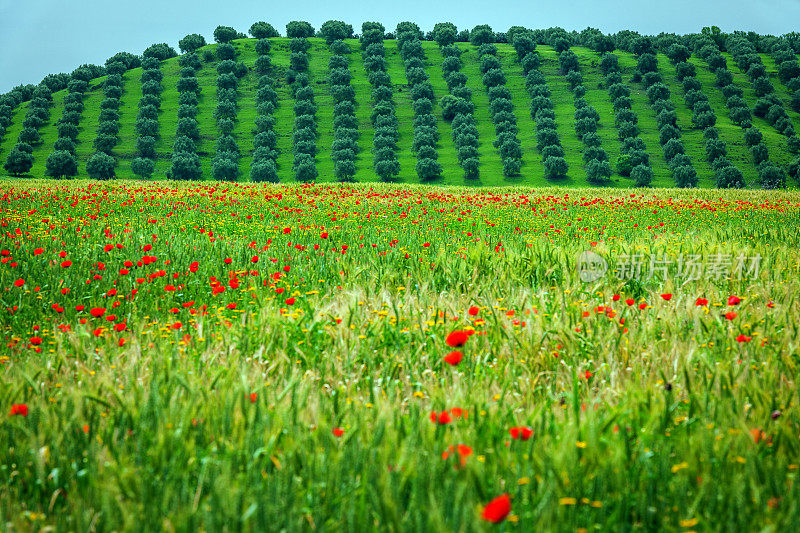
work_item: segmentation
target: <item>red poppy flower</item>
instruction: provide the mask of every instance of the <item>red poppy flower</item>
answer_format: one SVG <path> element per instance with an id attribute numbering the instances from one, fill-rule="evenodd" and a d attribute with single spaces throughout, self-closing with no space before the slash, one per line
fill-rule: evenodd
<path id="1" fill-rule="evenodd" d="M 237 305 L 236 303 L 230 303 L 228 304 L 227 304 L 226 308 L 230 310 L 236 309 Z"/>
<path id="2" fill-rule="evenodd" d="M 465 331 L 459 330 L 453 330 L 446 338 L 446 344 L 451 347 L 460 347 L 464 345 L 468 339 L 468 335 Z"/>
<path id="3" fill-rule="evenodd" d="M 708 300 L 706 298 L 698 297 L 696 301 L 696 306 L 705 306 L 708 304 Z"/>
<path id="4" fill-rule="evenodd" d="M 25 284 L 25 280 L 23 279 L 19 279 L 14 282 L 14 286 L 18 288 L 23 286 Z"/>
<path id="5" fill-rule="evenodd" d="M 101 317 L 105 314 L 106 310 L 105 308 L 92 308 L 90 311 L 91 316 L 95 318 L 97 318 Z"/>
<path id="6" fill-rule="evenodd" d="M 251 263 L 257 263 L 259 260 L 259 256 L 257 255 L 255 255 L 251 257 Z"/>
<path id="7" fill-rule="evenodd" d="M 507 517 L 511 510 L 510 498 L 508 494 L 502 494 L 491 501 L 483 508 L 482 518 L 493 523 L 498 523 L 503 521 Z"/>
<path id="8" fill-rule="evenodd" d="M 457 418 L 461 418 L 462 416 L 466 419 L 467 413 L 468 412 L 459 407 L 455 407 L 451 409 L 450 410 L 450 414 Z"/>
<path id="9" fill-rule="evenodd" d="M 255 403 L 257 399 L 257 393 L 253 393 L 250 393 L 249 397 L 251 403 Z"/>
<path id="10" fill-rule="evenodd" d="M 327 239 L 329 235 L 328 232 L 324 232 L 319 236 L 323 239 Z"/>
<path id="11" fill-rule="evenodd" d="M 736 337 L 737 342 L 742 343 L 750 342 L 753 338 L 744 334 L 740 334 L 740 335 Z"/>
<path id="12" fill-rule="evenodd" d="M 728 299 L 727 303 L 729 306 L 733 306 L 738 305 L 741 301 L 740 297 L 734 296 L 730 296 Z"/>
<path id="13" fill-rule="evenodd" d="M 479 313 L 480 309 L 476 306 L 471 306 L 468 310 L 468 314 L 471 316 L 475 316 Z"/>
<path id="14" fill-rule="evenodd" d="M 645 302 L 643 302 L 638 306 L 641 311 L 647 307 L 647 303 Z"/>
<path id="15" fill-rule="evenodd" d="M 10 412 L 10 416 L 21 416 L 26 417 L 28 414 L 28 406 L 25 404 L 12 404 Z"/>
<path id="16" fill-rule="evenodd" d="M 190 264 L 189 269 L 193 273 L 197 271 L 199 267 L 199 263 L 196 261 L 195 261 Z"/>
<path id="17" fill-rule="evenodd" d="M 343 429 L 340 427 L 336 427 L 332 429 L 332 434 L 336 437 L 341 437 L 344 433 L 344 429 Z"/>
<path id="18" fill-rule="evenodd" d="M 30 344 L 36 346 L 40 345 L 43 341 L 42 337 L 34 336 L 29 339 Z"/>
<path id="19" fill-rule="evenodd" d="M 181 329 L 183 325 L 182 324 L 181 322 L 176 322 L 171 325 L 172 330 L 173 329 L 176 330 Z"/>
<path id="20" fill-rule="evenodd" d="M 455 350 L 446 355 L 443 359 L 447 363 L 453 366 L 458 365 L 461 361 L 463 357 L 462 352 Z"/>
<path id="21" fill-rule="evenodd" d="M 665 293 L 660 296 L 666 301 L 667 301 L 671 300 L 672 296 L 672 294 L 670 293 Z"/>
<path id="22" fill-rule="evenodd" d="M 533 433 L 533 429 L 529 427 L 513 427 L 509 429 L 510 436 L 515 440 L 520 439 L 524 441 L 529 440 Z"/>
<path id="23" fill-rule="evenodd" d="M 438 414 L 434 411 L 430 413 L 430 419 L 434 424 L 443 425 L 449 424 L 453 420 L 449 412 L 445 410 Z"/>
<path id="24" fill-rule="evenodd" d="M 625 301 L 628 306 L 632 306 L 635 302 L 635 300 L 630 298 L 628 299 L 625 300 Z"/>
<path id="25" fill-rule="evenodd" d="M 64 268 L 67 268 L 71 266 L 72 264 L 73 263 L 69 260 L 66 260 L 62 262 L 60 266 Z"/>
<path id="26" fill-rule="evenodd" d="M 620 300 L 621 296 L 618 294 L 616 294 L 612 296 L 612 300 L 615 301 L 615 302 Z"/>
<path id="27" fill-rule="evenodd" d="M 290 297 L 285 300 L 286 305 L 294 305 L 294 304 L 296 301 L 294 297 Z"/>
<path id="28" fill-rule="evenodd" d="M 736 312 L 732 311 L 730 311 L 724 314 L 726 319 L 731 320 L 735 319 L 738 316 Z"/>
<path id="29" fill-rule="evenodd" d="M 34 255 L 39 255 L 43 253 L 44 251 L 44 249 L 42 248 L 38 248 L 34 249 Z"/>

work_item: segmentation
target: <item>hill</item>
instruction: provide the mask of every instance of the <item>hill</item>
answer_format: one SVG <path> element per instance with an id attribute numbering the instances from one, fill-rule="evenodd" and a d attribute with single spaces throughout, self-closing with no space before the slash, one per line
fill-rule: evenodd
<path id="1" fill-rule="evenodd" d="M 530 56 L 520 43 L 455 42 L 448 47 L 401 31 L 397 38 L 381 40 L 391 93 L 385 102 L 375 100 L 374 47 L 369 55 L 365 40 L 273 37 L 259 50 L 258 39 L 241 38 L 196 48 L 197 67 L 186 73 L 187 56 L 172 57 L 136 67 L 89 80 L 84 91 L 66 88 L 52 92 L 52 102 L 41 110 L 32 109 L 40 94 L 7 109 L 6 128 L 0 139 L 0 172 L 10 176 L 9 159 L 21 155 L 13 150 L 33 124 L 39 137 L 31 145 L 32 166 L 16 171 L 21 176 L 40 178 L 48 175 L 47 161 L 56 148 L 63 148 L 59 126 L 70 112 L 78 128 L 74 146 L 75 176 L 87 178 L 90 159 L 98 150 L 111 156 L 96 158 L 92 175 L 136 178 L 134 161 L 142 155 L 138 124 L 148 85 L 160 77 L 160 104 L 153 117 L 155 146 L 140 175 L 157 179 L 176 177 L 174 158 L 187 147 L 175 147 L 183 119 L 196 120 L 196 139 L 188 151 L 194 177 L 250 180 L 256 157 L 263 178 L 285 182 L 297 179 L 379 181 L 376 163 L 383 156 L 396 166 L 387 179 L 410 183 L 425 181 L 447 184 L 559 186 L 615 185 L 772 187 L 796 184 L 799 114 L 797 110 L 796 77 L 788 80 L 777 63 L 775 51 L 734 58 L 730 43 L 719 52 L 729 74 L 719 75 L 709 51 L 691 50 L 687 58 L 675 57 L 675 50 L 652 39 L 652 50 L 634 50 L 632 45 L 618 46 L 611 52 L 617 69 L 609 72 L 602 45 L 591 47 L 579 36 L 533 38 L 535 50 Z M 197 79 L 196 107 L 179 89 L 182 74 Z M 394 146 L 378 155 L 372 145 L 386 140 L 384 127 L 395 122 Z M 332 77 L 341 74 L 352 89 L 351 105 L 338 105 L 343 99 Z M 532 102 L 548 92 L 551 112 L 532 114 Z M 266 105 L 260 100 L 266 74 L 276 99 Z M 736 124 L 734 111 L 747 108 L 749 129 Z M 763 79 L 770 81 L 772 100 L 764 104 Z M 307 126 L 313 134 L 298 145 L 298 132 Z M 555 147 L 541 142 L 552 129 L 556 131 Z M 461 117 L 446 116 L 453 105 L 463 105 Z M 311 126 L 301 119 L 305 109 L 311 109 Z M 233 102 L 231 121 L 224 120 L 228 102 Z M 381 115 L 389 101 L 394 118 Z M 740 108 L 731 107 L 731 96 L 743 102 Z M 468 177 L 470 165 L 475 165 L 478 177 Z M 645 166 L 632 172 L 631 159 Z M 628 103 L 615 101 L 622 90 Z M 753 76 L 753 69 L 763 68 L 763 76 Z M 655 57 L 652 68 L 642 58 Z M 275 134 L 259 137 L 266 127 Z M 260 153 L 255 145 L 268 142 Z M 763 67 L 753 67 L 754 56 Z"/>

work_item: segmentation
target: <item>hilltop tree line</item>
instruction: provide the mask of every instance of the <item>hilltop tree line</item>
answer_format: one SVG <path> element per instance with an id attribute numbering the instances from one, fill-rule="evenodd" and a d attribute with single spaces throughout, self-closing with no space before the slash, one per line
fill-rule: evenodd
<path id="1" fill-rule="evenodd" d="M 677 186 L 697 186 L 697 172 L 683 145 L 675 107 L 656 55 L 663 52 L 673 64 L 694 128 L 702 129 L 707 160 L 712 166 L 718 187 L 740 187 L 746 185 L 740 171 L 727 159 L 727 148 L 715 126 L 717 117 L 696 76 L 693 54 L 707 65 L 725 99 L 731 121 L 739 126 L 758 170 L 758 185 L 768 188 L 784 186 L 786 173 L 797 177 L 799 160 L 784 167 L 771 159 L 762 132 L 753 126 L 753 114 L 785 138 L 789 152 L 800 152 L 800 142 L 786 108 L 800 112 L 800 33 L 775 36 L 746 32 L 725 33 L 713 26 L 689 35 L 662 33 L 651 37 L 628 30 L 609 35 L 592 28 L 569 32 L 561 28 L 535 29 L 514 26 L 501 33 L 484 24 L 460 31 L 454 24 L 442 21 L 426 32 L 412 22 L 400 22 L 392 33 L 376 22 L 363 23 L 360 35 L 346 22 L 330 19 L 317 29 L 305 21 L 292 21 L 284 27 L 292 52 L 286 78 L 295 101 L 294 176 L 301 181 L 316 179 L 316 106 L 308 74 L 308 38 L 320 37 L 331 47 L 328 82 L 334 101 L 335 139 L 331 150 L 336 176 L 343 180 L 353 179 L 358 151 L 358 134 L 345 39 L 360 39 L 364 61 L 372 87 L 374 136 L 373 167 L 383 179 L 393 179 L 400 171 L 397 155 L 398 124 L 384 57 L 383 39 L 397 39 L 414 107 L 414 149 L 418 177 L 424 181 L 439 177 L 438 132 L 434 110 L 452 123 L 453 139 L 465 177 L 477 177 L 480 165 L 472 95 L 461 68 L 462 43 L 471 43 L 477 52 L 496 135 L 493 145 L 501 157 L 505 176 L 519 175 L 522 155 L 513 105 L 495 43 L 512 43 L 525 74 L 539 147 L 548 178 L 566 175 L 568 169 L 556 128 L 550 91 L 540 72 L 536 45 L 543 44 L 553 47 L 574 99 L 574 128 L 581 142 L 588 180 L 600 184 L 612 174 L 611 163 L 597 133 L 598 113 L 584 98 L 586 90 L 577 56 L 569 48 L 578 45 L 596 49 L 616 114 L 615 125 L 624 148 L 615 170 L 643 186 L 653 178 L 645 147 L 638 135 L 638 119 L 630 104 L 630 90 L 611 52 L 619 49 L 636 55 L 637 63 L 631 83 L 640 83 L 657 117 L 659 140 Z M 54 119 L 59 134 L 45 163 L 46 175 L 57 177 L 77 176 L 83 94 L 99 85 L 104 92 L 97 129 L 90 133 L 94 152 L 86 161 L 86 173 L 96 179 L 114 178 L 125 72 L 142 66 L 140 107 L 136 118 L 137 156 L 130 164 L 136 176 L 150 177 L 156 168 L 162 77 L 160 62 L 179 55 L 168 43 L 155 43 L 138 56 L 123 51 L 109 58 L 104 65 L 82 65 L 70 74 L 51 74 L 35 85 L 21 85 L 0 96 L 0 140 L 7 133 L 15 109 L 23 102 L 29 102 L 16 143 L 6 156 L 4 168 L 13 175 L 25 175 L 34 165 L 34 148 L 42 143 L 40 129 Z M 217 62 L 217 139 L 211 172 L 216 179 L 238 179 L 240 151 L 233 132 L 237 119 L 237 85 L 249 69 L 235 60 L 237 40 L 248 36 L 230 26 L 219 26 L 213 31 L 216 58 L 206 49 L 202 58 Z M 181 179 L 198 179 L 203 175 L 197 145 L 201 141 L 197 116 L 201 88 L 196 75 L 201 63 L 198 53 L 207 43 L 204 36 L 195 32 L 179 39 L 180 65 L 178 122 L 169 176 Z M 255 70 L 259 75 L 252 180 L 277 180 L 277 148 L 272 116 L 278 100 L 270 72 L 269 39 L 282 36 L 273 25 L 257 21 L 247 33 L 258 40 Z M 426 74 L 426 60 L 420 41 L 437 41 L 443 57 L 442 72 L 450 93 L 437 100 Z M 723 54 L 727 52 L 745 75 L 758 100 L 752 109 L 745 103 L 743 90 L 734 81 Z M 54 93 L 66 89 L 61 118 L 50 117 Z M 777 72 L 772 79 L 759 54 L 770 54 Z M 776 96 L 774 82 L 784 85 L 791 97 L 784 101 Z"/>

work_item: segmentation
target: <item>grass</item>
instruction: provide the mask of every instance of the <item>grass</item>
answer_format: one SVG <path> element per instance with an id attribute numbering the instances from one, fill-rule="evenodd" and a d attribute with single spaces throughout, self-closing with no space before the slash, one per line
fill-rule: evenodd
<path id="1" fill-rule="evenodd" d="M 538 46 L 543 61 L 541 69 L 551 87 L 557 126 L 570 168 L 567 179 L 554 184 L 545 179 L 542 158 L 535 146 L 535 125 L 529 114 L 530 98 L 524 86 L 524 77 L 512 46 L 502 43 L 496 48 L 512 94 L 523 149 L 521 177 L 503 178 L 501 158 L 492 144 L 496 136 L 489 112 L 488 97 L 483 86 L 476 49 L 468 43 L 456 43 L 462 50 L 462 69 L 472 90 L 479 138 L 480 179 L 466 181 L 457 160 L 451 125 L 442 118 L 438 100 L 448 92 L 441 70 L 442 56 L 435 42 L 423 41 L 427 71 L 437 99 L 434 106 L 440 137 L 437 149 L 443 172 L 439 184 L 474 186 L 478 185 L 587 186 L 585 167 L 582 157 L 583 145 L 574 130 L 574 102 L 564 77 L 559 71 L 557 56 L 550 46 Z M 309 73 L 318 107 L 317 163 L 320 182 L 336 182 L 330 153 L 333 139 L 332 102 L 327 83 L 329 48 L 322 39 L 311 38 Z M 248 182 L 253 150 L 253 132 L 258 73 L 253 70 L 256 58 L 254 39 L 234 40 L 238 59 L 251 69 L 240 81 L 238 89 L 238 117 L 233 133 L 240 147 L 239 180 Z M 279 101 L 275 116 L 280 155 L 276 161 L 280 181 L 294 182 L 292 134 L 294 101 L 284 79 L 290 56 L 287 38 L 274 38 L 270 54 Z M 398 159 L 401 167 L 397 182 L 417 183 L 416 160 L 410 148 L 413 140 L 413 111 L 403 66 L 394 40 L 386 40 L 388 71 L 394 85 L 399 125 Z M 359 130 L 356 182 L 378 182 L 372 167 L 371 89 L 365 72 L 359 41 L 349 38 L 351 83 L 355 89 Z M 614 172 L 621 148 L 615 127 L 613 108 L 598 67 L 599 57 L 591 48 L 573 47 L 586 83 L 588 102 L 600 112 L 600 135 Z M 668 187 L 674 184 L 658 140 L 655 116 L 640 84 L 629 83 L 637 62 L 632 54 L 616 51 L 625 80 L 632 89 L 633 109 L 639 117 L 640 132 L 654 170 L 654 187 Z M 204 61 L 198 75 L 201 86 L 198 118 L 201 136 L 198 146 L 204 176 L 210 177 L 218 132 L 213 114 L 216 104 L 216 44 L 209 45 L 198 51 L 201 57 L 210 52 L 215 59 Z M 178 97 L 176 86 L 180 68 L 176 57 L 162 62 L 163 88 L 154 179 L 164 178 L 169 170 L 177 123 Z M 672 93 L 687 154 L 691 158 L 698 173 L 701 187 L 713 187 L 713 173 L 705 158 L 703 133 L 691 125 L 691 111 L 686 106 L 672 64 L 659 54 L 659 69 Z M 717 126 L 729 149 L 729 159 L 741 170 L 748 183 L 756 183 L 756 170 L 738 128 L 729 121 L 723 96 L 713 83 L 713 75 L 693 56 L 701 83 L 718 117 Z M 139 67 L 124 74 L 124 93 L 121 100 L 119 141 L 113 152 L 118 161 L 117 176 L 123 179 L 133 178 L 129 163 L 137 156 L 135 122 L 141 90 Z M 78 147 L 79 177 L 85 177 L 85 162 L 94 152 L 92 144 L 97 130 L 103 78 L 93 80 L 86 95 Z M 56 93 L 50 121 L 40 130 L 44 143 L 34 149 L 35 163 L 28 177 L 44 178 L 44 164 L 57 137 L 56 122 L 63 112 L 64 92 Z M 763 131 L 772 161 L 785 168 L 798 156 L 787 151 L 786 139 L 758 117 L 753 123 Z M 0 142 L 0 166 L 16 142 L 27 107 L 27 102 L 14 111 L 12 124 Z M 744 89 L 746 102 L 752 107 L 756 100 L 749 81 L 728 56 L 735 83 Z M 791 96 L 776 77 L 774 61 L 767 55 L 761 55 L 780 97 L 787 105 Z M 631 180 L 614 174 L 611 181 L 617 186 L 632 186 Z M 800 114 L 785 106 L 794 125 L 800 132 Z"/>
<path id="2" fill-rule="evenodd" d="M 488 188 L 367 184 L 261 184 L 3 180 L 5 224 L 18 238 L 5 240 L 0 277 L 3 343 L 0 359 L 0 519 L 7 530 L 378 530 L 382 531 L 603 530 L 791 531 L 800 529 L 798 350 L 798 288 L 800 193 L 786 192 L 655 189 L 641 194 L 613 188 Z M 762 257 L 758 274 L 680 277 L 678 260 L 697 254 L 704 268 L 723 257 Z M 627 280 L 613 274 L 631 253 L 671 261 L 668 273 Z M 586 284 L 579 279 L 575 257 L 588 249 L 607 261 L 611 271 Z M 511 498 L 510 513 L 499 527 L 480 519 L 484 504 L 506 492 Z M 457 367 L 443 361 L 453 331 L 467 332 Z M 530 440 L 514 439 L 511 427 L 531 430 Z"/>

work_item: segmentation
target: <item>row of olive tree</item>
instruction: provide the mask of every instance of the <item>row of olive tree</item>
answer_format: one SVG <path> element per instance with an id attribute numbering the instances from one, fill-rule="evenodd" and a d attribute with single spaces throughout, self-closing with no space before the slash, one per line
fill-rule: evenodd
<path id="1" fill-rule="evenodd" d="M 461 72 L 462 64 L 460 57 L 462 50 L 454 44 L 458 34 L 456 26 L 450 22 L 435 24 L 433 34 L 434 38 L 439 45 L 443 56 L 442 71 L 450 93 L 442 97 L 440 103 L 443 118 L 452 123 L 452 133 L 459 163 L 464 171 L 466 178 L 477 178 L 479 174 L 479 134 L 474 115 L 474 105 L 472 101 L 472 90 L 466 86 L 467 76 Z"/>
<path id="2" fill-rule="evenodd" d="M 579 69 L 578 57 L 570 50 L 564 50 L 559 55 L 559 61 L 573 95 L 575 110 L 574 116 L 576 133 L 584 145 L 583 158 L 586 165 L 587 180 L 593 184 L 602 184 L 608 181 L 612 174 L 608 154 L 602 147 L 601 137 L 597 133 L 600 115 L 594 107 L 590 105 L 584 97 L 586 93 L 586 87 Z"/>
<path id="3" fill-rule="evenodd" d="M 599 46 L 596 51 L 604 50 L 599 66 L 605 77 L 605 85 L 609 94 L 615 114 L 615 124 L 618 133 L 618 137 L 622 142 L 622 153 L 617 163 L 617 171 L 620 175 L 632 178 L 636 186 L 642 187 L 651 185 L 653 172 L 644 141 L 639 136 L 640 132 L 638 115 L 633 111 L 629 87 L 623 83 L 621 70 L 618 63 L 618 58 L 607 47 Z"/>
<path id="4" fill-rule="evenodd" d="M 53 150 L 48 156 L 45 165 L 46 175 L 58 178 L 75 176 L 78 172 L 78 164 L 76 156 L 76 145 L 80 121 L 84 107 L 83 100 L 83 94 L 88 90 L 89 82 L 94 76 L 95 72 L 89 66 L 85 65 L 78 68 L 71 74 L 71 78 L 67 85 L 68 94 L 64 97 L 64 104 L 63 113 L 57 124 L 58 137 L 54 145 Z"/>
<path id="5" fill-rule="evenodd" d="M 275 82 L 272 76 L 272 67 L 270 57 L 271 43 L 269 39 L 275 32 L 273 28 L 265 23 L 256 23 L 265 25 L 250 29 L 251 34 L 261 36 L 254 47 L 258 55 L 256 60 L 255 69 L 259 76 L 256 97 L 256 107 L 257 115 L 255 120 L 253 161 L 251 166 L 250 175 L 252 181 L 261 182 L 278 182 L 276 161 L 278 156 L 277 139 L 274 129 L 275 121 L 273 115 L 278 103 L 278 95 L 274 88 Z"/>
<path id="6" fill-rule="evenodd" d="M 773 59 L 778 66 L 777 71 L 778 76 L 781 81 L 787 88 L 791 94 L 791 106 L 795 111 L 800 112 L 800 63 L 794 50 L 791 48 L 787 39 L 781 39 L 774 44 L 771 53 Z"/>
<path id="7" fill-rule="evenodd" d="M 439 140 L 439 134 L 436 118 L 433 114 L 434 93 L 425 68 L 425 53 L 420 40 L 422 33 L 416 24 L 409 22 L 400 22 L 397 27 L 397 37 L 399 53 L 404 61 L 405 70 L 413 102 L 414 114 L 414 135 L 412 147 L 417 156 L 416 171 L 419 179 L 424 182 L 434 180 L 441 175 L 441 165 L 438 160 L 437 144 Z"/>
<path id="8" fill-rule="evenodd" d="M 229 42 L 238 34 L 232 28 L 220 26 L 215 31 L 215 38 L 219 43 L 216 50 L 218 62 L 216 68 L 217 104 L 214 114 L 217 125 L 218 135 L 215 145 L 215 155 L 212 161 L 212 176 L 218 180 L 237 180 L 239 173 L 239 164 L 240 152 L 238 144 L 233 134 L 237 116 L 238 80 L 248 73 L 247 67 L 241 62 L 236 61 L 236 48 Z"/>
<path id="9" fill-rule="evenodd" d="M 328 63 L 329 72 L 328 76 L 329 88 L 334 103 L 333 114 L 334 136 L 331 149 L 331 155 L 334 165 L 334 172 L 339 181 L 352 181 L 356 171 L 356 158 L 359 150 L 358 143 L 358 121 L 355 114 L 356 104 L 354 87 L 350 84 L 351 78 L 348 56 L 351 50 L 341 39 L 331 40 L 329 35 L 330 47 L 332 54 Z M 347 34 L 347 26 L 332 35 L 341 36 Z M 330 32 L 331 23 L 339 21 L 328 21 L 322 27 Z M 348 30 L 352 35 L 352 27 Z M 343 22 L 339 26 L 345 26 Z"/>
<path id="10" fill-rule="evenodd" d="M 536 49 L 536 44 L 531 33 L 522 28 L 513 33 L 513 45 L 516 51 L 517 58 L 521 65 L 525 76 L 525 86 L 531 98 L 530 113 L 536 125 L 537 148 L 541 153 L 544 164 L 546 178 L 551 179 L 566 177 L 569 167 L 564 157 L 564 152 L 559 135 L 556 129 L 554 107 L 549 86 L 544 76 L 540 70 L 541 59 Z"/>
<path id="11" fill-rule="evenodd" d="M 681 130 L 677 123 L 677 114 L 670 98 L 670 91 L 658 70 L 658 62 L 652 40 L 643 36 L 635 45 L 635 52 L 637 56 L 637 70 L 634 77 L 634 81 L 641 81 L 644 85 L 649 102 L 656 115 L 656 122 L 659 133 L 659 141 L 676 185 L 684 188 L 697 186 L 698 180 L 696 171 L 689 156 L 685 154 L 685 148 L 681 139 Z"/>
<path id="12" fill-rule="evenodd" d="M 134 174 L 145 179 L 153 175 L 155 167 L 156 152 L 155 147 L 159 132 L 158 114 L 161 106 L 161 96 L 163 75 L 160 69 L 160 62 L 156 57 L 148 56 L 143 59 L 141 80 L 142 96 L 139 101 L 136 128 L 138 134 L 137 141 L 137 149 L 140 155 L 131 162 L 131 168 Z"/>
<path id="13" fill-rule="evenodd" d="M 105 98 L 101 101 L 99 123 L 93 144 L 96 151 L 87 162 L 87 172 L 92 179 L 110 179 L 115 177 L 116 160 L 112 152 L 118 141 L 120 100 L 123 93 L 122 85 L 123 81 L 122 76 L 125 71 L 125 65 L 120 62 L 114 62 L 106 68 L 108 73 L 103 85 Z"/>
<path id="14" fill-rule="evenodd" d="M 488 26 L 478 26 L 471 33 L 471 43 L 477 47 L 478 55 L 480 59 L 480 69 L 483 75 L 482 80 L 489 98 L 489 109 L 495 128 L 496 138 L 493 144 L 498 150 L 503 164 L 503 174 L 507 177 L 519 175 L 522 161 L 521 143 L 518 137 L 518 128 L 510 91 L 506 86 L 506 77 L 501 64 L 497 56 L 497 48 L 491 41 L 493 33 Z"/>
<path id="15" fill-rule="evenodd" d="M 774 93 L 774 87 L 759 55 L 751 42 L 742 36 L 735 35 L 728 38 L 727 47 L 740 69 L 746 73 L 756 94 L 759 98 L 754 108 L 755 115 L 766 120 L 779 133 L 786 137 L 789 149 L 796 153 L 800 148 L 800 140 L 797 136 L 794 128 L 781 100 Z M 780 73 L 786 78 L 791 75 L 791 61 L 786 61 Z M 797 61 L 795 56 L 794 63 L 796 67 Z M 770 186 L 769 182 L 763 185 Z"/>
<path id="16" fill-rule="evenodd" d="M 712 108 L 708 97 L 702 90 L 702 86 L 696 76 L 696 69 L 693 63 L 688 62 L 692 52 L 684 44 L 673 43 L 664 51 L 675 66 L 677 79 L 681 82 L 687 107 L 692 110 L 692 122 L 698 129 L 703 129 L 706 157 L 714 171 L 716 188 L 741 188 L 746 185 L 741 171 L 731 163 L 727 156 L 727 145 L 719 136 L 719 132 L 716 126 L 716 113 Z"/>
<path id="17" fill-rule="evenodd" d="M 731 36 L 727 42 L 727 47 L 740 69 L 747 74 L 755 93 L 759 98 L 754 108 L 754 113 L 758 116 L 765 119 L 781 134 L 788 138 L 795 137 L 795 132 L 790 119 L 780 99 L 774 95 L 774 87 L 760 57 L 750 41 L 740 36 Z"/>
<path id="18" fill-rule="evenodd" d="M 757 117 L 765 119 L 779 133 L 787 137 L 788 144 L 796 150 L 798 146 L 798 141 L 794 128 L 781 100 L 774 93 L 774 87 L 770 79 L 761 59 L 751 41 L 740 35 L 735 34 L 726 39 L 726 46 L 741 70 L 747 74 L 755 94 L 759 97 L 754 107 L 753 112 Z M 785 186 L 785 174 L 781 168 L 768 160 L 765 145 L 763 155 L 763 161 L 759 161 L 762 157 L 759 152 L 754 152 L 754 157 L 759 167 L 759 179 L 761 187 L 769 189 L 776 188 L 781 188 Z M 754 145 L 750 151 L 757 150 Z"/>
<path id="19" fill-rule="evenodd" d="M 360 39 L 364 67 L 367 72 L 369 82 L 372 88 L 371 94 L 373 105 L 371 120 L 374 129 L 373 142 L 373 168 L 376 174 L 384 181 L 392 180 L 399 174 L 400 166 L 397 156 L 399 133 L 391 80 L 389 75 L 387 62 L 385 58 L 386 52 L 383 42 L 385 29 L 382 24 L 375 22 L 364 22 L 362 26 L 362 33 Z"/>
<path id="20" fill-rule="evenodd" d="M 733 75 L 727 66 L 727 61 L 721 52 L 718 43 L 710 36 L 705 36 L 694 43 L 697 47 L 697 54 L 706 62 L 708 69 L 714 72 L 717 85 L 725 97 L 731 120 L 742 128 L 744 141 L 749 148 L 758 171 L 759 177 L 759 182 L 762 187 L 770 187 L 781 186 L 784 181 L 783 171 L 773 163 L 769 161 L 769 154 L 761 132 L 753 126 L 750 108 L 744 99 L 744 91 L 733 82 Z"/>
<path id="21" fill-rule="evenodd" d="M 89 178 L 104 180 L 111 179 L 116 176 L 115 170 L 117 162 L 112 152 L 118 141 L 121 97 L 123 93 L 123 74 L 132 68 L 140 66 L 142 60 L 130 53 L 122 52 L 106 60 L 106 69 L 107 77 L 103 84 L 104 98 L 101 102 L 100 109 L 99 123 L 93 145 L 96 151 L 88 160 L 86 168 Z M 163 55 L 168 54 L 170 50 L 174 51 L 164 43 L 160 43 L 147 48 L 143 54 L 143 58 L 151 67 Z M 142 90 L 144 94 L 160 93 L 160 83 L 152 83 L 148 85 L 142 83 Z"/>
<path id="22" fill-rule="evenodd" d="M 286 76 L 295 100 L 294 107 L 295 118 L 293 136 L 294 153 L 293 168 L 296 180 L 306 182 L 315 180 L 318 176 L 318 170 L 316 166 L 316 153 L 317 123 L 316 119 L 317 107 L 314 100 L 314 92 L 308 74 L 309 59 L 308 54 L 311 44 L 306 37 L 293 37 L 290 43 L 290 67 L 287 71 Z"/>
<path id="23" fill-rule="evenodd" d="M 202 176 L 202 167 L 196 144 L 199 139 L 199 128 L 197 120 L 198 106 L 201 89 L 197 74 L 202 64 L 197 52 L 193 49 L 179 58 L 180 71 L 177 86 L 179 97 L 178 119 L 170 167 L 166 177 L 182 180 L 200 180 Z"/>
<path id="24" fill-rule="evenodd" d="M 26 115 L 23 124 L 23 128 L 18 137 L 18 141 L 7 157 L 4 167 L 10 174 L 17 176 L 28 173 L 34 164 L 33 147 L 42 143 L 38 129 L 48 122 L 53 98 L 51 88 L 44 82 L 38 85 L 32 92 Z"/>
<path id="25" fill-rule="evenodd" d="M 782 39 L 773 45 L 772 56 L 775 62 L 778 66 L 778 77 L 792 94 L 791 101 L 791 106 L 795 111 L 800 112 L 800 64 L 789 39 Z M 788 169 L 790 176 L 796 179 L 800 178 L 800 156 L 798 156 L 789 164 Z M 791 152 L 797 154 L 800 150 L 800 140 L 797 136 L 793 136 L 788 139 L 788 145 Z M 800 39 L 798 39 L 798 50 L 800 50 Z"/>

